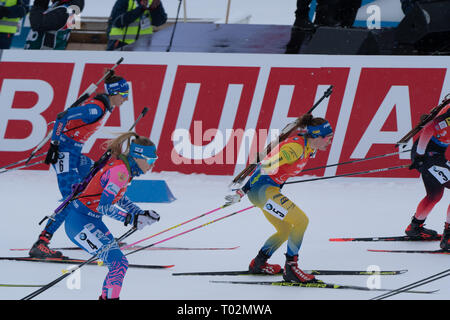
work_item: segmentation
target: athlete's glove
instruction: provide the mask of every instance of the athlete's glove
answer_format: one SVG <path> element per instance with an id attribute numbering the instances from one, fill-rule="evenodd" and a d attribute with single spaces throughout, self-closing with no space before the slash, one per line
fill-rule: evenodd
<path id="1" fill-rule="evenodd" d="M 146 210 L 142 213 L 139 213 L 135 215 L 133 223 L 133 226 L 139 230 L 142 230 L 145 226 L 150 225 L 160 220 L 160 218 L 159 214 L 152 210 Z"/>
<path id="2" fill-rule="evenodd" d="M 417 154 L 412 161 L 411 165 L 409 167 L 410 170 L 416 169 L 417 170 L 420 172 L 424 166 L 425 157 L 426 156 Z"/>
<path id="3" fill-rule="evenodd" d="M 56 164 L 58 160 L 58 151 L 59 149 L 58 144 L 56 141 L 50 143 L 50 146 L 46 156 L 45 161 L 44 159 L 45 164 Z"/>
<path id="4" fill-rule="evenodd" d="M 225 198 L 226 201 L 225 206 L 229 206 L 236 203 L 240 202 L 241 200 L 245 195 L 244 191 L 241 189 L 236 189 L 234 194 L 226 195 Z"/>

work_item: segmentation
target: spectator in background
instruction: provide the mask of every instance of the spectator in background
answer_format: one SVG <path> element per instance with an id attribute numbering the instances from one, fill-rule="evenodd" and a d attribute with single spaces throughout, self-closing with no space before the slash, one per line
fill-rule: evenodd
<path id="1" fill-rule="evenodd" d="M 146 40 L 149 46 L 153 31 L 153 26 L 159 26 L 163 24 L 167 21 L 167 15 L 162 4 L 159 0 L 117 0 L 112 10 L 108 23 L 108 39 L 107 50 L 115 50 L 117 49 L 126 50 L 125 46 L 135 43 L 138 39 L 142 40 Z"/>
<path id="2" fill-rule="evenodd" d="M 26 40 L 25 49 L 47 49 L 62 50 L 66 49 L 72 28 L 70 17 L 71 18 L 75 14 L 80 14 L 84 7 L 84 0 L 52 0 L 52 4 L 49 6 L 49 0 L 35 0 L 30 11 L 30 19 L 31 29 Z M 79 12 L 72 11 L 70 6 L 75 6 L 79 8 Z"/>
<path id="3" fill-rule="evenodd" d="M 28 13 L 29 9 L 29 0 L 0 0 L 0 49 L 9 49 L 11 45 L 14 35 L 18 30 L 18 26 L 22 18 Z"/>
<path id="4" fill-rule="evenodd" d="M 416 4 L 417 0 L 400 0 L 401 4 L 401 6 L 402 10 L 405 15 L 413 8 L 415 2 Z"/>
<path id="5" fill-rule="evenodd" d="M 315 13 L 314 24 L 309 17 L 310 7 L 312 0 L 297 0 L 297 8 L 295 12 L 295 20 L 291 32 L 291 37 L 286 49 L 286 54 L 294 54 L 298 53 L 306 35 L 313 33 L 318 26 L 341 27 L 349 27 L 353 26 L 356 16 L 358 10 L 362 4 L 362 0 L 316 0 L 317 2 Z"/>

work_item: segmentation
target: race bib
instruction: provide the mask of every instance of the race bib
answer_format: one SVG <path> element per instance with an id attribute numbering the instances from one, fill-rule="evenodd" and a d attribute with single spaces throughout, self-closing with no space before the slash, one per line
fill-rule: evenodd
<path id="1" fill-rule="evenodd" d="M 145 16 L 141 19 L 140 23 L 141 25 L 141 29 L 146 29 L 150 27 L 151 26 L 151 22 L 149 18 Z"/>
<path id="2" fill-rule="evenodd" d="M 435 165 L 431 167 L 427 170 L 442 184 L 444 184 L 450 181 L 450 170 L 447 168 L 449 167 L 443 167 Z M 447 166 L 449 165 L 449 160 L 447 163 Z"/>
<path id="3" fill-rule="evenodd" d="M 98 230 L 93 232 L 93 233 L 90 231 L 85 227 L 82 231 L 75 236 L 75 240 L 87 251 L 91 254 L 95 254 L 103 245 L 103 243 L 99 240 L 99 236 L 101 237 L 104 235 Z M 97 236 L 97 233 L 101 233 L 99 234 Z"/>
<path id="4" fill-rule="evenodd" d="M 57 174 L 68 172 L 70 168 L 69 163 L 70 157 L 70 153 L 68 152 L 59 152 L 58 155 L 58 160 L 56 164 L 55 165 L 55 169 Z"/>
<path id="5" fill-rule="evenodd" d="M 275 202 L 271 199 L 269 199 L 264 206 L 264 210 L 277 218 L 283 220 L 287 214 L 288 212 L 288 210 L 284 208 L 280 205 Z"/>

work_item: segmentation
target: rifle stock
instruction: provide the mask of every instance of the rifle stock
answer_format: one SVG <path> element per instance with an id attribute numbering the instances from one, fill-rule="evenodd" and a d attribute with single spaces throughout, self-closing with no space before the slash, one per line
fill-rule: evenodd
<path id="1" fill-rule="evenodd" d="M 421 119 L 417 125 L 412 129 L 396 143 L 396 147 L 406 144 L 408 141 L 418 133 L 419 133 L 424 126 L 435 118 L 440 111 L 448 104 L 450 103 L 450 94 L 448 94 L 440 104 L 432 109 L 425 117 Z"/>

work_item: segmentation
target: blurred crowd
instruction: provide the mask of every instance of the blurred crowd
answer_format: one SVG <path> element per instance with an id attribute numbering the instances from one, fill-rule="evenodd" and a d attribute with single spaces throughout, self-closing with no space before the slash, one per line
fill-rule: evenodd
<path id="1" fill-rule="evenodd" d="M 85 6 L 85 0 L 35 0 L 31 5 L 30 0 L 0 0 L 0 49 L 7 49 L 11 48 L 14 37 L 19 34 L 25 18 L 29 18 L 30 28 L 25 40 L 24 49 L 32 49 L 63 50 L 67 48 L 70 35 L 75 28 L 79 28 L 79 18 Z M 107 50 L 129 50 L 138 43 L 150 44 L 154 26 L 163 25 L 167 20 L 167 15 L 160 0 L 117 0 L 111 11 L 106 32 L 108 37 Z"/>

